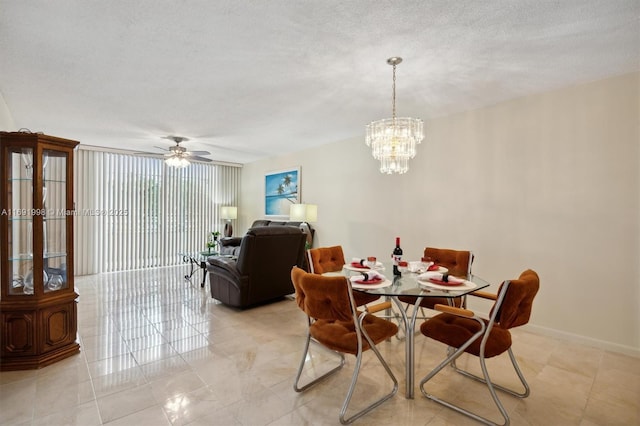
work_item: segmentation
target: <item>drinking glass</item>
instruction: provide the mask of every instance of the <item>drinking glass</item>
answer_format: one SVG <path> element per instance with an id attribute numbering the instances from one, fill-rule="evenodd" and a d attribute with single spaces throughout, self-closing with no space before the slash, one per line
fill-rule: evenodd
<path id="1" fill-rule="evenodd" d="M 16 288 L 23 287 L 23 278 L 22 276 L 18 274 L 14 274 L 12 280 L 12 288 Z"/>
<path id="2" fill-rule="evenodd" d="M 61 276 L 59 275 L 52 275 L 52 276 L 47 285 L 48 285 L 49 290 L 54 291 L 59 290 L 61 289 L 63 284 L 63 280 Z"/>
<path id="3" fill-rule="evenodd" d="M 23 293 L 26 294 L 33 294 L 34 292 L 33 274 L 33 270 L 31 270 L 25 275 L 23 283 Z"/>

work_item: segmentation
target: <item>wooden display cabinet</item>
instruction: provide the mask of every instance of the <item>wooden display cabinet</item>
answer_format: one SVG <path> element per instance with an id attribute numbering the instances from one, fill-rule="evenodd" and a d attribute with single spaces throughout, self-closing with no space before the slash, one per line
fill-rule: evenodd
<path id="1" fill-rule="evenodd" d="M 75 213 L 73 199 L 73 154 L 78 142 L 41 134 L 20 132 L 0 132 L 0 171 L 1 175 L 0 196 L 0 267 L 1 281 L 0 304 L 0 371 L 40 368 L 79 352 L 81 346 L 76 342 L 77 326 L 77 295 L 74 290 L 73 257 L 73 217 Z"/>

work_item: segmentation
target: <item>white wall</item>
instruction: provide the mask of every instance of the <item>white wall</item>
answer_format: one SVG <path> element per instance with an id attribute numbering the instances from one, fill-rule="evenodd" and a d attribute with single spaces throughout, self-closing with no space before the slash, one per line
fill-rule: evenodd
<path id="1" fill-rule="evenodd" d="M 0 131 L 15 131 L 15 125 L 11 114 L 1 93 L 0 94 Z"/>
<path id="2" fill-rule="evenodd" d="M 640 196 L 639 157 L 640 74 L 636 73 L 519 99 L 426 122 L 426 136 L 406 175 L 381 175 L 364 142 L 364 123 L 356 123 L 358 138 L 246 165 L 242 173 L 242 191 L 236 235 L 241 235 L 255 218 L 263 218 L 264 172 L 301 165 L 302 201 L 319 205 L 315 246 L 343 245 L 346 256 L 390 256 L 395 237 L 400 235 L 406 259 L 418 259 L 426 245 L 471 250 L 475 253 L 474 273 L 495 283 L 518 276 L 525 268 L 535 269 L 541 277 L 541 289 L 535 302 L 531 328 L 568 338 L 574 338 L 619 351 L 640 355 L 639 200 Z"/>

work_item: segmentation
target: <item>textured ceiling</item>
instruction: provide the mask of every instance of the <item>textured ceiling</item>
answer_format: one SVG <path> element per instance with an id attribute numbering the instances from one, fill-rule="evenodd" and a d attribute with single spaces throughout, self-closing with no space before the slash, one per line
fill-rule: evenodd
<path id="1" fill-rule="evenodd" d="M 100 1 L 74 0 L 0 0 L 0 91 L 17 126 L 79 140 L 84 144 L 149 151 L 170 143 L 160 137 L 173 133 L 191 138 L 186 148 L 210 151 L 214 160 L 244 163 L 271 156 L 364 135 L 364 124 L 391 115 L 391 67 L 385 63 L 389 56 L 405 58 L 397 72 L 397 114 L 425 119 L 489 105 L 521 96 L 640 70 L 640 0 L 492 0 L 350 1 L 239 0 L 197 1 L 120 0 Z"/>

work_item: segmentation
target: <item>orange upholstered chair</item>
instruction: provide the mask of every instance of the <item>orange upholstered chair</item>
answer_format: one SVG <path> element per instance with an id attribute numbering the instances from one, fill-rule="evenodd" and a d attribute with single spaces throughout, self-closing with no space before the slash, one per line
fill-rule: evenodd
<path id="1" fill-rule="evenodd" d="M 349 278 L 342 276 L 324 276 L 308 273 L 295 266 L 291 272 L 291 279 L 296 291 L 296 302 L 300 309 L 307 314 L 308 328 L 304 351 L 294 384 L 295 391 L 299 392 L 304 391 L 341 368 L 345 362 L 344 353 L 355 355 L 356 361 L 350 386 L 340 412 L 339 419 L 342 424 L 348 424 L 367 413 L 396 394 L 398 387 L 398 382 L 387 364 L 375 346 L 396 334 L 398 330 L 397 326 L 393 323 L 365 312 L 358 312 L 354 299 Z M 362 361 L 363 353 L 369 349 L 373 351 L 393 383 L 392 390 L 366 407 L 347 418 L 346 415 L 356 384 Z M 334 368 L 304 385 L 300 385 L 300 379 L 308 359 L 313 365 L 313 354 L 309 351 L 311 340 L 339 356 L 339 364 Z"/>
<path id="2" fill-rule="evenodd" d="M 330 272 L 341 272 L 345 264 L 345 260 L 343 250 L 341 246 L 332 246 L 330 247 L 324 247 L 309 249 L 307 252 L 310 272 L 316 274 L 324 274 Z M 355 301 L 357 306 L 362 306 L 377 300 L 381 297 L 356 291 L 354 294 Z"/>
<path id="3" fill-rule="evenodd" d="M 495 301 L 488 319 L 481 318 L 469 310 L 440 304 L 435 306 L 436 310 L 443 312 L 421 324 L 420 331 L 426 336 L 443 343 L 449 347 L 448 357 L 420 381 L 420 388 L 425 397 L 486 424 L 495 424 L 495 423 L 472 412 L 429 394 L 425 389 L 426 383 L 445 367 L 450 364 L 457 372 L 486 384 L 493 399 L 504 420 L 504 424 L 509 424 L 509 417 L 495 391 L 497 389 L 523 399 L 529 395 L 530 389 L 516 361 L 512 348 L 510 329 L 527 323 L 530 317 L 533 300 L 539 289 L 539 278 L 536 272 L 530 269 L 523 272 L 518 279 L 503 281 L 496 295 L 482 291 L 476 291 L 470 295 Z M 518 392 L 492 383 L 485 360 L 500 355 L 507 352 L 517 375 L 525 390 Z M 464 351 L 479 358 L 482 372 L 482 378 L 457 367 L 455 361 Z"/>
<path id="4" fill-rule="evenodd" d="M 423 254 L 423 259 L 430 259 L 438 265 L 445 267 L 449 270 L 449 274 L 460 278 L 467 279 L 471 279 L 471 269 L 474 257 L 472 252 L 457 250 L 426 247 Z M 433 309 L 436 304 L 446 304 L 453 303 L 453 305 L 458 307 L 463 306 L 463 298 L 459 297 L 451 299 L 426 297 L 420 301 L 420 307 Z M 400 296 L 398 299 L 403 302 L 414 305 L 416 301 L 416 297 L 412 296 Z"/>
<path id="5" fill-rule="evenodd" d="M 329 247 L 322 247 L 310 249 L 307 252 L 309 259 L 310 273 L 323 274 L 329 272 L 340 272 L 345 264 L 345 260 L 342 247 L 340 246 L 333 246 Z"/>

